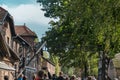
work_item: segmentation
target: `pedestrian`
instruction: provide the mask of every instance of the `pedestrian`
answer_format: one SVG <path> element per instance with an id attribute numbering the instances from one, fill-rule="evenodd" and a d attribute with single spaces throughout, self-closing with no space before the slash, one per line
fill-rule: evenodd
<path id="1" fill-rule="evenodd" d="M 27 78 L 24 74 L 23 79 L 23 80 L 27 80 Z"/>
<path id="2" fill-rule="evenodd" d="M 81 77 L 79 75 L 78 80 L 81 80 Z"/>
<path id="3" fill-rule="evenodd" d="M 92 80 L 96 80 L 96 77 L 95 76 L 91 76 Z"/>
<path id="4" fill-rule="evenodd" d="M 58 76 L 57 80 L 64 80 L 63 75 L 63 73 L 61 72 L 59 72 L 59 78 Z"/>
<path id="5" fill-rule="evenodd" d="M 39 70 L 35 79 L 36 80 L 42 80 L 44 76 L 44 73 L 41 69 L 40 72 Z"/>
<path id="6" fill-rule="evenodd" d="M 32 80 L 35 80 L 35 75 L 33 75 Z"/>
<path id="7" fill-rule="evenodd" d="M 44 80 L 46 80 L 48 78 L 46 74 L 44 74 Z"/>
<path id="8" fill-rule="evenodd" d="M 65 80 L 69 80 L 68 76 L 67 78 L 66 76 Z"/>
<path id="9" fill-rule="evenodd" d="M 23 80 L 23 75 L 21 74 L 18 78 L 18 80 Z"/>
<path id="10" fill-rule="evenodd" d="M 56 74 L 53 74 L 52 79 L 52 80 L 56 80 L 57 78 Z"/>
<path id="11" fill-rule="evenodd" d="M 44 67 L 42 68 L 44 71 L 44 73 L 46 73 L 48 79 L 52 79 L 52 77 L 48 69 L 48 67 Z"/>
<path id="12" fill-rule="evenodd" d="M 76 76 L 75 78 L 75 75 L 73 75 L 70 80 L 75 80 Z"/>
<path id="13" fill-rule="evenodd" d="M 87 80 L 92 80 L 91 76 L 88 76 Z"/>
<path id="14" fill-rule="evenodd" d="M 9 80 L 8 76 L 4 76 L 4 80 Z"/>

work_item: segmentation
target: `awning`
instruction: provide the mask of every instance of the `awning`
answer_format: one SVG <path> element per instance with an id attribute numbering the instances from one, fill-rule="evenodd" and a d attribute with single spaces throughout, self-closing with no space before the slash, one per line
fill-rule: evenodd
<path id="1" fill-rule="evenodd" d="M 16 70 L 12 67 L 3 62 L 0 62 L 0 70 L 5 70 L 10 71 L 14 71 Z"/>

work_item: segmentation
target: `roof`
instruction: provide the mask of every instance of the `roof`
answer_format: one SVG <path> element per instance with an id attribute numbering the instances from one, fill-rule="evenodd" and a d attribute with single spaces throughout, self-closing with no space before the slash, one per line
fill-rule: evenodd
<path id="1" fill-rule="evenodd" d="M 5 17 L 8 12 L 4 9 L 1 7 L 0 8 L 0 23 L 2 23 Z"/>
<path id="2" fill-rule="evenodd" d="M 36 37 L 38 36 L 25 25 L 18 25 L 20 26 L 16 25 L 15 27 L 15 31 L 17 35 L 24 36 L 29 36 Z"/>
<path id="3" fill-rule="evenodd" d="M 0 25 L 4 25 L 4 21 L 8 21 L 10 25 L 10 28 L 12 36 L 13 36 L 17 35 L 15 34 L 14 25 L 13 17 L 9 14 L 9 12 L 1 7 L 0 8 Z"/>

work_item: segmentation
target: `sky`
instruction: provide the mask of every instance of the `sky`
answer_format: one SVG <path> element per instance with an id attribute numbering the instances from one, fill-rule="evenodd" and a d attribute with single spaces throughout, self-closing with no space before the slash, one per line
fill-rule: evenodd
<path id="1" fill-rule="evenodd" d="M 51 19 L 49 18 L 44 17 L 44 12 L 42 11 L 40 6 L 39 3 L 36 3 L 36 0 L 0 0 L 0 6 L 4 8 L 13 16 L 15 25 L 24 25 L 24 22 L 28 28 L 29 27 L 32 31 L 36 32 L 36 34 L 37 34 L 40 41 L 41 37 L 45 34 L 45 30 L 46 32 L 50 26 L 48 23 L 49 23 Z"/>

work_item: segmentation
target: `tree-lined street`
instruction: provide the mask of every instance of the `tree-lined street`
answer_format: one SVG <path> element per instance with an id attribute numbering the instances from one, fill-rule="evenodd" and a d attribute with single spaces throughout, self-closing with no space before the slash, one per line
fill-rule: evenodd
<path id="1" fill-rule="evenodd" d="M 99 0 L 100 1 L 92 0 L 46 0 L 38 0 L 39 3 L 43 6 L 42 10 L 46 12 L 45 15 L 47 17 L 56 18 L 59 20 L 55 22 L 53 21 L 49 22 L 52 26 L 51 30 L 50 30 L 46 32 L 46 36 L 42 38 L 43 41 L 47 41 L 47 46 L 48 50 L 52 55 L 56 55 L 60 58 L 60 62 L 62 66 L 66 66 L 73 67 L 77 68 L 78 67 L 85 71 L 83 73 L 84 75 L 82 76 L 86 77 L 89 75 L 97 75 L 102 77 L 98 80 L 108 80 L 109 77 L 107 72 L 108 68 L 109 62 L 115 55 L 115 54 L 119 53 L 120 49 L 120 35 L 119 16 L 120 18 L 119 11 L 120 7 L 119 6 L 120 1 L 118 0 L 107 0 L 105 1 Z M 102 69 L 97 71 L 98 66 L 97 66 L 100 61 L 102 61 L 100 65 Z M 102 55 L 101 59 L 98 58 Z M 100 73 L 99 75 L 96 73 Z M 89 69 L 90 66 L 90 71 Z"/>
<path id="2" fill-rule="evenodd" d="M 32 5 L 33 1 L 22 1 L 17 3 L 13 1 L 12 8 L 6 6 L 4 1 L 0 1 L 3 2 L 2 7 L 0 5 L 0 76 L 0 80 L 11 80 L 15 79 L 20 80 L 39 80 L 43 79 L 58 80 L 87 80 L 115 80 L 120 79 L 120 65 L 117 65 L 120 63 L 119 59 L 120 47 L 120 0 L 104 0 L 106 1 L 100 0 L 38 0 L 33 2 L 37 3 Z M 21 21 L 25 21 L 23 25 L 16 25 L 16 22 Z M 44 12 L 39 14 L 36 10 L 41 8 L 41 9 Z M 44 27 L 48 21 L 48 17 L 51 21 L 46 25 L 49 27 Z M 14 17 L 15 15 L 11 13 L 16 13 L 20 17 Z M 32 29 L 26 24 L 27 22 L 34 29 Z M 49 29 L 44 32 L 45 30 L 42 30 L 42 27 Z M 16 8 L 16 4 L 21 4 L 20 6 Z M 37 34 L 43 32 L 46 34 Z M 39 4 L 38 8 L 35 4 Z M 37 17 L 41 15 L 40 19 Z M 40 23 L 41 21 L 44 23 Z M 44 20 L 43 16 L 44 14 Z M 42 37 L 39 36 L 42 35 Z M 30 13 L 29 11 L 30 8 Z M 24 14 L 21 13 L 26 13 Z"/>

